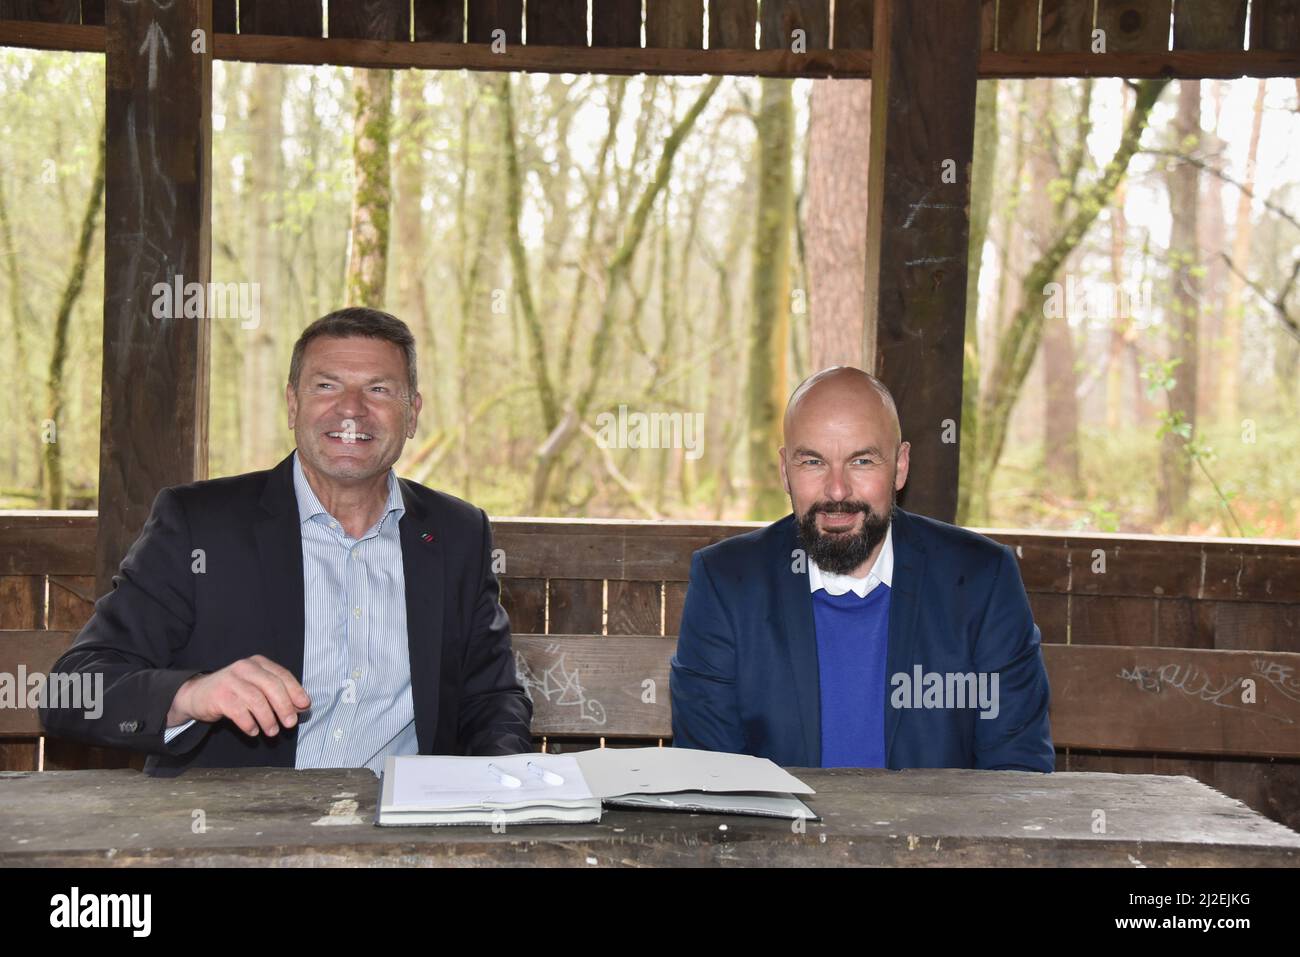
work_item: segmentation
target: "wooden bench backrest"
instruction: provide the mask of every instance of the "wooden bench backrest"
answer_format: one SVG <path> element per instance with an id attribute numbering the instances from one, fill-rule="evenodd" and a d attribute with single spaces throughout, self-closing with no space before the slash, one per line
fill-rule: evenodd
<path id="1" fill-rule="evenodd" d="M 1300 654 L 1113 646 L 1071 646 L 1043 645 L 1052 691 L 1052 729 L 1055 746 L 1102 750 L 1286 758 L 1300 758 Z M 655 739 L 672 737 L 668 671 L 677 640 L 660 636 L 515 635 L 516 670 L 534 702 L 534 735 Z M 0 647 L 0 674 L 47 672 L 75 636 L 72 632 L 29 631 L 7 633 Z M 33 709 L 0 707 L 0 734 L 40 734 L 39 720 Z"/>
<path id="2" fill-rule="evenodd" d="M 1053 733 L 1058 747 L 1132 754 L 1297 755 L 1294 704 L 1300 647 L 1300 549 L 1283 543 L 993 531 L 992 535 L 1015 549 L 1044 644 L 1054 694 Z M 535 733 L 560 740 L 667 739 L 671 733 L 667 671 L 680 618 L 692 551 L 757 526 L 740 524 L 504 519 L 493 522 L 504 604 L 511 616 L 519 667 L 536 701 Z M 91 611 L 95 522 L 94 515 L 0 514 L 0 673 L 47 671 Z M 0 708 L 0 767 L 7 749 L 34 747 L 40 733 L 35 713 Z M 1256 705 L 1241 703 L 1241 683 L 1226 690 L 1223 683 L 1242 678 L 1256 680 Z"/>

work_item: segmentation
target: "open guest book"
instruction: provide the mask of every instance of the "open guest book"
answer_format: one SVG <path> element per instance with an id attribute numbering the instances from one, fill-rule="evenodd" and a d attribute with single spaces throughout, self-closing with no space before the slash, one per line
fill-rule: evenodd
<path id="1" fill-rule="evenodd" d="M 608 748 L 561 755 L 535 753 L 488 757 L 440 756 L 399 756 L 386 759 L 376 817 L 378 825 L 514 824 L 600 821 L 602 805 L 635 808 L 819 820 L 797 795 L 813 794 L 813 789 L 767 759 L 728 753 L 657 747 L 653 748 Z"/>

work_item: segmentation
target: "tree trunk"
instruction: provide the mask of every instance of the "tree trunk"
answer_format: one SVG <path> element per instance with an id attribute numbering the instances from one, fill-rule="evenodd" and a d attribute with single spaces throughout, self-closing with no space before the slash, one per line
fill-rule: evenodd
<path id="1" fill-rule="evenodd" d="M 808 279 L 809 334 L 812 372 L 836 365 L 853 366 L 871 371 L 872 363 L 863 354 L 865 308 L 867 189 L 869 159 L 871 86 L 869 80 L 824 79 L 812 81 L 808 135 L 807 192 L 804 221 Z"/>
<path id="2" fill-rule="evenodd" d="M 1078 377 L 1076 370 L 1076 353 L 1071 326 L 1068 317 L 1046 319 L 1043 337 L 1043 368 L 1045 392 L 1044 437 L 1044 476 L 1048 488 L 1073 498 L 1081 497 L 1081 482 L 1078 440 L 1079 432 L 1079 416 L 1077 399 Z"/>
<path id="3" fill-rule="evenodd" d="M 1048 487 L 1077 499 L 1082 494 L 1078 445 L 1078 377 L 1069 302 L 1061 315 L 1049 315 L 1044 318 L 1042 350 L 1044 385 L 1044 476 Z M 1030 164 L 1030 179 L 1037 187 L 1031 193 L 1030 208 L 1038 224 L 1032 231 L 1040 237 L 1039 251 L 1059 231 L 1066 212 L 1066 197 L 1054 198 L 1045 185 L 1063 179 L 1072 191 L 1086 153 L 1087 111 L 1090 107 L 1090 87 L 1085 86 L 1083 105 L 1071 107 L 1080 111 L 1076 137 L 1062 167 L 1060 158 L 1049 152 L 1049 143 L 1059 142 L 1059 137 L 1045 138 L 1054 125 L 1054 80 L 1039 80 L 1043 87 L 1036 125 L 1039 135 Z M 1077 266 L 1078 256 L 1072 253 L 1051 281 L 1065 281 L 1066 289 Z"/>
<path id="4" fill-rule="evenodd" d="M 1252 229 L 1251 214 L 1252 198 L 1256 176 L 1257 157 L 1262 125 L 1266 80 L 1260 79 L 1257 86 L 1251 135 L 1242 183 L 1243 188 L 1238 190 L 1238 201 L 1233 230 L 1232 261 L 1237 269 L 1230 271 L 1224 311 L 1222 335 L 1224 350 L 1221 363 L 1218 393 L 1218 414 L 1229 420 L 1235 420 L 1240 410 L 1240 376 L 1242 321 L 1244 282 L 1236 270 L 1246 270 L 1249 256 Z M 1298 92 L 1300 96 L 1300 80 L 1297 80 Z"/>
<path id="5" fill-rule="evenodd" d="M 398 245 L 394 258 L 398 285 L 397 308 L 412 328 L 423 330 L 426 338 L 421 351 L 424 362 L 420 373 L 429 422 L 443 422 L 440 398 L 438 361 L 444 355 L 443 330 L 430 312 L 425 280 L 426 265 L 432 258 L 430 244 L 425 235 L 425 219 L 423 207 L 423 154 L 427 138 L 427 113 L 424 103 L 424 72 L 409 70 L 402 74 L 399 89 L 399 112 L 403 132 L 402 145 L 397 161 L 394 213 Z"/>
<path id="6" fill-rule="evenodd" d="M 28 429 L 14 431 L 30 437 L 36 473 L 30 487 L 34 490 L 44 487 L 44 472 L 45 452 L 40 418 L 38 414 L 30 376 L 26 324 L 34 318 L 24 295 L 18 250 L 14 240 L 2 178 L 0 178 L 0 257 L 6 264 L 10 313 L 13 331 L 15 373 L 12 389 L 20 398 L 20 404 Z M 10 482 L 16 488 L 20 486 L 21 464 L 23 457 L 16 448 L 9 460 L 11 464 Z"/>
<path id="7" fill-rule="evenodd" d="M 353 154 L 354 170 L 354 191 L 352 212 L 351 245 L 346 284 L 348 303 L 380 309 L 384 306 L 390 232 L 391 173 L 390 138 L 392 119 L 392 71 L 383 69 L 358 69 L 354 70 L 353 88 L 355 97 Z"/>
<path id="8" fill-rule="evenodd" d="M 520 309 L 523 326 L 529 347 L 529 362 L 539 401 L 543 427 L 548 435 L 558 426 L 561 413 L 549 369 L 544 331 L 534 300 L 527 253 L 521 233 L 520 223 L 522 207 L 522 174 L 516 137 L 510 73 L 503 73 L 498 84 L 500 132 L 504 153 L 506 173 L 507 235 L 512 271 L 514 298 Z"/>
<path id="9" fill-rule="evenodd" d="M 1119 315 L 1112 315 L 1109 333 L 1107 357 L 1105 420 L 1107 431 L 1113 435 L 1120 429 L 1123 410 L 1125 406 L 1123 368 L 1125 339 L 1132 327 L 1132 318 L 1123 318 Z M 1125 288 L 1124 254 L 1126 245 L 1127 220 L 1125 214 L 1126 189 L 1122 183 L 1116 191 L 1110 213 L 1110 225 L 1109 248 L 1111 268 L 1111 280 L 1116 288 Z"/>
<path id="10" fill-rule="evenodd" d="M 61 428 L 64 402 L 64 374 L 68 350 L 68 334 L 73 309 L 83 289 L 88 260 L 104 195 L 105 177 L 105 128 L 102 122 L 94 143 L 98 158 L 82 220 L 78 243 L 54 320 L 53 341 L 46 385 L 46 417 L 57 429 Z M 45 442 L 46 482 L 46 502 L 49 509 L 64 509 L 65 493 L 63 478 L 62 441 L 55 432 L 55 441 Z"/>
<path id="11" fill-rule="evenodd" d="M 740 418 L 738 396 L 729 372 L 734 369 L 734 357 L 739 353 L 736 315 L 738 311 L 733 305 L 734 272 L 739 272 L 739 264 L 752 219 L 754 164 L 747 164 L 737 188 L 725 245 L 720 254 L 709 254 L 717 281 L 717 294 L 708 366 L 705 458 L 707 473 L 715 477 L 713 520 L 721 520 L 728 505 L 734 503 L 733 466 L 735 441 L 740 432 L 737 423 Z M 743 301 L 739 312 L 744 312 Z"/>
<path id="12" fill-rule="evenodd" d="M 501 109 L 496 97 L 481 95 L 488 82 L 483 75 L 470 72 L 462 77 L 460 172 L 456 202 L 457 260 L 456 283 L 459 318 L 456 357 L 458 373 L 457 416 L 461 427 L 458 448 L 461 480 L 460 495 L 472 497 L 476 464 L 473 446 L 474 430 L 469 427 L 472 413 L 471 383 L 476 381 L 479 369 L 478 327 L 486 317 L 492 317 L 491 304 L 485 303 L 483 274 L 490 240 L 497 238 L 491 226 L 496 220 L 501 191 L 498 187 L 502 162 L 501 138 L 497 136 L 488 140 L 498 147 L 482 149 L 482 161 L 475 163 L 475 116 L 480 98 L 488 110 Z M 469 184 L 472 178 L 477 185 L 473 216 L 469 212 Z M 487 120 L 488 129 L 496 129 L 496 120 Z"/>
<path id="13" fill-rule="evenodd" d="M 599 214 L 606 189 L 610 159 L 622 114 L 627 82 L 625 77 L 607 78 L 606 101 L 608 105 L 608 121 L 607 132 L 597 157 L 594 181 L 590 189 L 582 249 L 579 256 L 577 276 L 570 301 L 564 341 L 562 346 L 560 371 L 561 381 L 568 381 L 587 284 L 591 275 L 597 268 L 598 232 Z"/>
<path id="14" fill-rule="evenodd" d="M 974 139 L 972 165 L 971 206 L 964 343 L 962 418 L 960 429 L 959 483 L 956 524 L 970 524 L 972 470 L 971 463 L 977 442 L 980 382 L 979 313 L 980 298 L 978 288 L 982 267 L 984 246 L 988 235 L 998 151 L 998 80 L 987 80 L 977 84 Z"/>
<path id="15" fill-rule="evenodd" d="M 1202 177 L 1198 217 L 1198 246 L 1204 259 L 1204 277 L 1202 289 L 1201 327 L 1198 338 L 1201 351 L 1198 361 L 1197 418 L 1202 422 L 1218 420 L 1217 404 L 1219 364 L 1217 360 L 1223 328 L 1223 314 L 1226 307 L 1227 277 L 1228 270 L 1226 261 L 1218 252 L 1227 235 L 1224 217 L 1224 180 L 1216 175 Z M 1227 81 L 1213 81 L 1213 128 L 1203 134 L 1199 154 L 1207 156 L 1224 155 L 1228 145 L 1220 138 Z"/>
<path id="16" fill-rule="evenodd" d="M 1167 178 L 1171 223 L 1169 258 L 1171 274 L 1169 330 L 1169 357 L 1179 361 L 1173 370 L 1174 385 L 1168 392 L 1169 416 L 1161 446 L 1159 487 L 1157 497 L 1157 517 L 1162 520 L 1173 520 L 1175 529 L 1186 526 L 1184 514 L 1190 491 L 1192 463 L 1186 447 L 1195 434 L 1198 351 L 1197 338 L 1201 290 L 1197 224 L 1199 203 L 1200 167 L 1192 163 L 1176 161 Z M 1195 150 L 1200 138 L 1200 80 L 1179 80 L 1178 109 L 1174 128 L 1180 147 Z"/>
<path id="17" fill-rule="evenodd" d="M 241 322 L 210 322 L 209 475 L 215 477 L 244 472 L 245 453 L 243 444 L 245 403 L 253 394 L 243 360 L 251 330 L 241 329 Z M 256 199 L 248 194 L 252 162 L 240 144 L 248 137 L 231 138 L 214 141 L 213 169 L 231 168 L 225 187 L 227 215 L 234 224 L 253 221 Z M 256 64 L 231 62 L 214 75 L 213 103 L 223 111 L 227 130 L 247 130 L 247 94 Z M 247 277 L 248 248 L 251 230 L 222 230 L 219 205 L 214 208 L 214 225 L 211 243 L 211 274 L 214 280 L 226 277 Z M 311 100 L 301 114 L 315 118 Z M 240 174 L 229 164 L 238 155 Z"/>
<path id="18" fill-rule="evenodd" d="M 757 207 L 752 266 L 752 300 L 747 385 L 749 410 L 748 451 L 751 519 L 769 520 L 787 512 L 789 505 L 779 479 L 776 454 L 781 444 L 781 417 L 788 394 L 786 368 L 790 300 L 789 281 L 794 198 L 792 164 L 794 114 L 791 80 L 763 78 L 756 142 L 758 155 Z"/>
<path id="19" fill-rule="evenodd" d="M 252 205 L 249 257 L 246 267 L 250 278 L 259 284 L 259 325 L 242 333 L 244 369 L 242 430 L 236 447 L 242 452 L 237 471 L 269 467 L 280 420 L 279 410 L 268 407 L 265 397 L 276 394 L 283 382 L 277 351 L 277 333 L 285 324 L 286 305 L 281 294 L 280 263 L 281 234 L 275 228 L 282 222 L 280 192 L 284 187 L 282 154 L 285 69 L 277 65 L 250 64 L 248 128 L 252 138 L 252 159 L 248 173 L 248 198 Z"/>

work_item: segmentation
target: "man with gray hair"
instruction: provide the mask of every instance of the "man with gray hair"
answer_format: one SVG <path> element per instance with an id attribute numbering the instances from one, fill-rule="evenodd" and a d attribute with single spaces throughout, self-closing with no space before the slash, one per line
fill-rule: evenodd
<path id="1" fill-rule="evenodd" d="M 294 348 L 284 397 L 297 448 L 274 469 L 161 490 L 143 531 L 73 646 L 55 665 L 55 672 L 104 675 L 104 714 L 96 721 L 64 709 L 42 709 L 42 720 L 50 734 L 147 752 L 146 771 L 171 776 L 189 767 L 382 767 L 386 756 L 406 754 L 506 754 L 530 751 L 531 704 L 516 677 L 508 619 L 499 602 L 488 517 L 469 503 L 397 477 L 392 467 L 415 432 L 423 400 L 417 389 L 415 341 L 405 323 L 379 310 L 355 307 L 327 314 L 304 330 Z"/>
<path id="2" fill-rule="evenodd" d="M 882 382 L 862 370 L 838 366 L 813 375 L 796 389 L 787 407 L 778 465 L 794 513 L 762 529 L 722 541 L 695 553 L 670 678 L 675 746 L 753 754 L 793 767 L 947 767 L 1053 771 L 1054 755 L 1048 720 L 1049 690 L 1040 644 L 1013 552 L 977 533 L 906 512 L 894 504 L 909 475 L 910 444 L 903 440 L 893 398 Z"/>

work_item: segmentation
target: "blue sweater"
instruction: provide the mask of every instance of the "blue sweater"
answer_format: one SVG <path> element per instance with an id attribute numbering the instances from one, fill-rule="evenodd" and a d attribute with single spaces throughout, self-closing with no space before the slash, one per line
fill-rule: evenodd
<path id="1" fill-rule="evenodd" d="M 881 583 L 863 598 L 851 591 L 835 597 L 822 588 L 812 595 L 820 677 L 822 767 L 885 767 L 884 715 L 890 598 L 890 587 Z"/>

